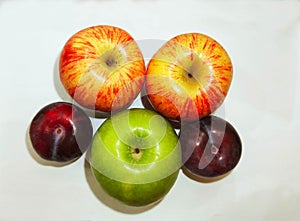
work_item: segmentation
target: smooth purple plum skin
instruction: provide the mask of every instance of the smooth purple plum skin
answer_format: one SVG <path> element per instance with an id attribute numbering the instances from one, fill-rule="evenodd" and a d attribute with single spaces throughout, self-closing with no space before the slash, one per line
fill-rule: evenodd
<path id="1" fill-rule="evenodd" d="M 221 176 L 228 173 L 235 168 L 241 158 L 242 150 L 242 143 L 239 134 L 231 124 L 223 119 L 215 116 L 210 115 L 196 122 L 194 122 L 184 126 L 184 130 L 181 130 L 179 135 L 183 156 L 183 167 L 195 176 L 211 178 Z"/>
<path id="2" fill-rule="evenodd" d="M 46 160 L 58 162 L 67 162 L 80 157 L 88 148 L 91 142 L 93 134 L 93 129 L 91 121 L 87 114 L 79 107 L 67 102 L 54 102 L 41 109 L 35 116 L 31 122 L 29 132 L 30 139 L 33 147 L 40 157 Z"/>

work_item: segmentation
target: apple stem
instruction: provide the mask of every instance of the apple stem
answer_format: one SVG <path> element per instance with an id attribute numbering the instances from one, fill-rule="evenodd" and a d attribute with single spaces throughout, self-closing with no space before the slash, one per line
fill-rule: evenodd
<path id="1" fill-rule="evenodd" d="M 193 78 L 193 75 L 190 73 L 188 73 L 188 77 L 191 78 Z"/>
<path id="2" fill-rule="evenodd" d="M 139 154 L 140 153 L 140 149 L 139 148 L 135 148 L 135 150 L 134 150 L 136 154 Z"/>
<path id="3" fill-rule="evenodd" d="M 212 146 L 211 149 L 211 153 L 213 154 L 217 154 L 219 150 L 220 149 L 215 146 Z"/>
<path id="4" fill-rule="evenodd" d="M 132 152 L 131 151 L 132 155 L 133 159 L 138 160 L 142 157 L 142 153 L 140 149 L 141 148 L 132 148 L 132 151 L 131 149 Z"/>
<path id="5" fill-rule="evenodd" d="M 107 59 L 105 63 L 106 63 L 107 66 L 112 67 L 115 63 L 116 65 L 116 63 L 115 59 L 111 58 L 109 59 Z"/>
<path id="6" fill-rule="evenodd" d="M 57 128 L 56 131 L 57 134 L 61 134 L 62 133 L 62 129 L 61 128 Z"/>

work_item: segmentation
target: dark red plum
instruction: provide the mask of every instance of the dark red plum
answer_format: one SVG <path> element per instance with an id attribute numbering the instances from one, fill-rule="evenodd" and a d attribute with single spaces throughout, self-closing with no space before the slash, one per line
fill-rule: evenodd
<path id="1" fill-rule="evenodd" d="M 180 132 L 180 140 L 183 156 L 183 166 L 182 168 L 184 173 L 191 178 L 201 181 L 217 180 L 229 174 L 237 165 L 240 159 L 242 151 L 242 143 L 238 133 L 230 123 L 221 118 L 210 115 L 196 122 L 185 124 Z M 207 180 L 203 180 L 200 178 L 208 178 Z"/>
<path id="2" fill-rule="evenodd" d="M 56 102 L 48 105 L 41 109 L 32 120 L 29 130 L 29 134 L 32 145 L 34 149 L 40 157 L 46 160 L 58 162 L 66 162 L 74 160 L 80 157 L 88 148 L 91 142 L 93 134 L 93 129 L 91 121 L 87 114 L 79 107 L 70 103 L 62 102 Z"/>

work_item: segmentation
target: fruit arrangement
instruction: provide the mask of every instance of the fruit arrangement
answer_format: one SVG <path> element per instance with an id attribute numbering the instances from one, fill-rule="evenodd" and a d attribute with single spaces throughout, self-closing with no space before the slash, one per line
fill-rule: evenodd
<path id="1" fill-rule="evenodd" d="M 95 180 L 107 194 L 127 205 L 138 207 L 154 204 L 163 199 L 176 182 L 180 169 L 189 177 L 200 182 L 210 182 L 218 180 L 229 174 L 239 162 L 242 151 L 242 143 L 238 133 L 230 123 L 219 117 L 212 115 L 222 104 L 228 92 L 232 78 L 232 65 L 229 56 L 221 45 L 211 37 L 198 33 L 181 34 L 167 41 L 154 55 L 146 68 L 142 53 L 133 37 L 122 29 L 110 26 L 92 26 L 75 33 L 65 44 L 60 55 L 59 66 L 60 81 L 73 100 L 73 104 L 62 101 L 52 103 L 42 108 L 32 119 L 29 130 L 29 136 L 33 148 L 41 158 L 48 161 L 72 163 L 86 152 L 86 157 Z M 108 114 L 107 117 L 97 130 L 93 131 L 91 120 L 92 116 L 87 115 L 86 110 Z M 140 93 L 144 86 L 146 98 L 152 108 L 129 108 L 132 103 Z M 176 122 L 181 128 L 174 128 L 172 122 Z"/>

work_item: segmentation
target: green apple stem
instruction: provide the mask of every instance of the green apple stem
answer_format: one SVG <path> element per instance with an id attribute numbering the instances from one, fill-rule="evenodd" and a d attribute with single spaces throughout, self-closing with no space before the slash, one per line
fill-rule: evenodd
<path id="1" fill-rule="evenodd" d="M 131 151 L 133 159 L 137 160 L 141 159 L 143 153 L 142 152 L 139 148 L 132 148 Z"/>

